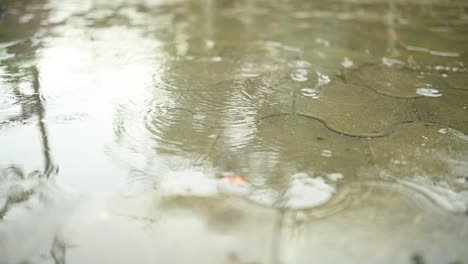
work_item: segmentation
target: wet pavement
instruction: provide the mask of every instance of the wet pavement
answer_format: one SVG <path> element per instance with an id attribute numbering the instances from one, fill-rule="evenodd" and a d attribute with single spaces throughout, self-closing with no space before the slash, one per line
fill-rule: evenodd
<path id="1" fill-rule="evenodd" d="M 1 1 L 0 40 L 0 263 L 383 263 L 468 263 L 468 66 L 468 4 L 463 1 L 371 1 L 203 0 L 199 1 L 127 0 L 42 1 Z"/>

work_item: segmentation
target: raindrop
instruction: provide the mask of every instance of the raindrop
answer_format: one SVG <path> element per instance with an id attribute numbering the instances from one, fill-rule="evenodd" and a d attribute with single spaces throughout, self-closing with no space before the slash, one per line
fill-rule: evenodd
<path id="1" fill-rule="evenodd" d="M 260 73 L 256 72 L 254 68 L 254 65 L 250 64 L 246 64 L 241 70 L 242 73 L 241 74 L 243 77 L 250 78 L 256 77 L 260 75 Z"/>
<path id="2" fill-rule="evenodd" d="M 441 128 L 443 129 L 439 129 L 438 132 L 442 134 L 446 134 L 448 132 L 446 128 Z"/>
<path id="3" fill-rule="evenodd" d="M 205 40 L 205 43 L 206 47 L 210 49 L 214 47 L 215 46 L 215 42 L 212 40 Z"/>
<path id="4" fill-rule="evenodd" d="M 354 63 L 353 63 L 352 59 L 351 61 L 348 57 L 345 57 L 341 63 L 341 64 L 344 68 L 348 68 L 352 67 Z"/>
<path id="5" fill-rule="evenodd" d="M 290 75 L 293 80 L 296 81 L 303 82 L 308 80 L 307 74 L 308 76 L 308 71 L 305 69 L 296 69 L 296 71 Z"/>
<path id="6" fill-rule="evenodd" d="M 417 94 L 428 97 L 439 97 L 443 95 L 439 92 L 439 90 L 432 88 L 431 89 L 429 85 L 428 87 L 424 88 L 418 88 L 416 91 Z"/>
<path id="7" fill-rule="evenodd" d="M 301 88 L 301 93 L 303 96 L 310 97 L 314 99 L 318 99 L 319 97 L 319 96 L 316 90 L 315 89 L 307 88 L 303 88 L 302 90 Z"/>
<path id="8" fill-rule="evenodd" d="M 316 38 L 315 41 L 318 44 L 320 44 L 326 47 L 330 47 L 330 42 L 327 40 L 320 38 Z"/>
<path id="9" fill-rule="evenodd" d="M 318 82 L 317 87 L 319 87 L 327 85 L 331 81 L 329 76 L 321 73 L 319 72 L 317 72 L 318 78 Z"/>
<path id="10" fill-rule="evenodd" d="M 385 65 L 390 67 L 394 65 L 404 65 L 404 62 L 400 60 L 394 59 L 383 57 L 382 59 L 382 63 Z"/>
<path id="11" fill-rule="evenodd" d="M 307 61 L 301 60 L 295 60 L 297 61 L 293 61 L 288 64 L 288 66 L 298 68 L 304 68 L 311 67 L 311 63 Z"/>
<path id="12" fill-rule="evenodd" d="M 326 158 L 331 157 L 332 157 L 332 151 L 330 150 L 323 150 L 321 153 L 321 155 L 324 157 L 328 157 Z"/>

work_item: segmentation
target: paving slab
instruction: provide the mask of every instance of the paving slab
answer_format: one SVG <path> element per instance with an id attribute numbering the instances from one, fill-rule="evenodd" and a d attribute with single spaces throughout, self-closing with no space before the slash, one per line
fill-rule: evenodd
<path id="1" fill-rule="evenodd" d="M 356 70 L 348 72 L 345 79 L 350 83 L 358 85 L 363 85 L 370 88 L 379 93 L 390 96 L 406 98 L 419 97 L 417 90 L 428 86 L 440 87 L 438 79 L 423 72 L 414 70 L 404 67 L 392 66 L 388 66 L 381 64 L 368 64 L 358 67 Z"/>
<path id="2" fill-rule="evenodd" d="M 218 166 L 229 165 L 233 169 L 242 173 L 250 179 L 263 178 L 272 183 L 272 187 L 280 191 L 289 181 L 290 176 L 296 173 L 302 172 L 326 178 L 329 174 L 338 173 L 345 179 L 351 180 L 358 177 L 359 171 L 365 169 L 369 164 L 370 158 L 365 139 L 342 135 L 330 130 L 321 122 L 313 118 L 288 114 L 283 114 L 265 117 L 257 123 L 254 135 L 248 142 L 237 140 L 226 131 L 222 132 L 212 152 L 214 163 Z"/>
<path id="3" fill-rule="evenodd" d="M 440 71 L 443 79 L 443 83 L 448 85 L 446 87 L 464 90 L 468 90 L 468 72 L 464 69 L 463 68 L 463 72 L 456 72 L 457 70 L 461 68 L 455 66 L 453 67 L 447 67 L 443 67 L 447 70 Z"/>
<path id="4" fill-rule="evenodd" d="M 468 161 L 466 158 L 468 155 L 468 137 L 458 131 L 451 129 L 444 125 L 416 122 L 417 123 L 403 124 L 395 128 L 393 132 L 385 137 L 381 138 L 368 139 L 374 163 L 377 169 L 378 173 L 385 177 L 402 179 L 406 179 L 417 176 L 423 176 L 435 180 L 445 180 L 452 183 L 468 174 Z"/>
<path id="5" fill-rule="evenodd" d="M 311 258 L 321 263 L 337 263 L 348 262 L 371 263 L 417 263 L 412 259 L 433 260 L 440 263 L 447 263 L 464 260 L 468 257 L 462 248 L 468 234 L 468 226 L 466 220 L 461 216 L 457 218 L 448 218 L 439 213 L 435 213 L 430 210 L 433 206 L 423 195 L 394 184 L 368 185 L 355 186 L 355 191 L 345 198 L 352 201 L 345 211 L 323 218 L 313 217 L 313 212 L 292 212 L 285 217 L 284 234 L 288 234 L 289 240 L 279 252 L 283 257 L 283 263 L 310 263 Z M 457 241 L 453 247 L 445 247 L 452 239 Z M 367 241 L 367 243 L 356 243 L 356 241 Z"/>
<path id="6" fill-rule="evenodd" d="M 468 92 L 461 90 L 454 90 L 448 89 L 443 91 L 441 97 L 424 97 L 415 99 L 414 104 L 419 116 L 423 121 L 444 124 L 448 127 L 459 130 L 464 133 L 468 133 Z"/>
<path id="7" fill-rule="evenodd" d="M 407 100 L 381 95 L 366 87 L 352 84 L 347 84 L 333 79 L 331 83 L 319 89 L 318 94 L 319 98 L 315 99 L 297 93 L 295 105 L 297 114 L 316 118 L 321 120 L 330 128 L 340 133 L 363 137 L 381 136 L 386 133 L 385 131 L 395 124 L 416 120 L 416 117 L 412 110 L 411 102 Z"/>

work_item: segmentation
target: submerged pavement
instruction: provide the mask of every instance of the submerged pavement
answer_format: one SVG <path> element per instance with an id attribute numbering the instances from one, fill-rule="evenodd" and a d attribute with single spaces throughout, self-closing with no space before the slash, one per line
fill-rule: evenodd
<path id="1" fill-rule="evenodd" d="M 427 263 L 468 263 L 468 79 L 468 5 L 462 1 L 269 1 L 148 1 L 42 1 L 31 3 L 24 1 L 3 1 L 0 28 L 0 263 Z M 236 180 L 224 180 L 235 174 Z"/>

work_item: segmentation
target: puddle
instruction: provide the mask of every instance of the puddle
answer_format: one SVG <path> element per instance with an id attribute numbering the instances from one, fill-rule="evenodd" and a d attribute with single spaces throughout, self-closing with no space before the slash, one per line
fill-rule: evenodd
<path id="1" fill-rule="evenodd" d="M 312 259 L 319 263 L 409 263 L 423 260 L 429 263 L 468 262 L 467 192 L 468 116 L 466 6 L 457 2 L 430 4 L 425 1 L 337 1 L 332 4 L 322 1 L 217 1 L 167 0 L 73 1 L 39 0 L 34 2 L 5 0 L 0 3 L 0 263 L 310 263 Z"/>

